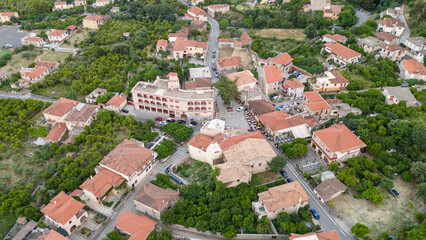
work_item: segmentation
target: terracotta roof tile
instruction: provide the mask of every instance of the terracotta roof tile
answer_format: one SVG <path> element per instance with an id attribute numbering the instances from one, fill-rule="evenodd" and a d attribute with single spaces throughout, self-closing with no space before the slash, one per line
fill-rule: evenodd
<path id="1" fill-rule="evenodd" d="M 60 98 L 42 112 L 45 114 L 48 114 L 60 117 L 62 117 L 64 116 L 69 112 L 76 106 L 80 103 L 80 102 L 64 98 Z"/>
<path id="2" fill-rule="evenodd" d="M 227 4 L 212 4 L 214 5 L 210 5 L 206 7 L 209 8 L 213 10 L 221 9 L 222 8 L 229 7 L 229 5 Z"/>
<path id="3" fill-rule="evenodd" d="M 78 28 L 79 27 L 75 25 L 71 25 L 66 28 L 67 29 L 69 30 L 72 31 Z"/>
<path id="4" fill-rule="evenodd" d="M 95 113 L 98 110 L 98 106 L 97 105 L 93 105 L 81 103 L 79 103 L 76 107 L 75 106 L 71 112 L 69 112 L 69 113 L 64 120 L 64 121 L 68 121 L 87 122 Z"/>
<path id="5" fill-rule="evenodd" d="M 257 80 L 254 76 L 249 70 L 245 70 L 245 71 L 233 73 L 226 75 L 227 79 L 231 81 L 236 81 L 237 86 L 240 86 L 257 82 Z"/>
<path id="6" fill-rule="evenodd" d="M 388 44 L 390 45 L 385 45 L 381 47 L 387 51 L 391 52 L 400 51 L 406 51 L 408 50 L 396 44 Z"/>
<path id="7" fill-rule="evenodd" d="M 258 193 L 259 199 L 263 204 L 268 211 L 271 212 L 284 208 L 296 205 L 301 201 L 302 203 L 311 200 L 301 185 L 298 181 L 293 182 L 274 187 L 270 188 L 264 192 Z"/>
<path id="8" fill-rule="evenodd" d="M 203 134 L 196 134 L 195 136 L 191 138 L 191 139 L 188 143 L 188 145 L 190 145 L 202 150 L 205 151 L 209 145 L 213 142 L 213 137 L 208 136 Z"/>
<path id="9" fill-rule="evenodd" d="M 157 41 L 157 45 L 155 46 L 160 47 L 166 47 L 167 45 L 167 40 L 163 39 L 161 39 Z"/>
<path id="10" fill-rule="evenodd" d="M 195 8 L 189 8 L 188 11 L 189 12 L 193 13 L 195 15 L 207 16 L 206 10 L 205 12 L 203 9 L 202 9 L 198 7 L 193 7 Z"/>
<path id="11" fill-rule="evenodd" d="M 411 60 L 404 60 L 401 62 L 410 74 L 411 73 L 416 73 L 422 75 L 426 75 L 426 67 L 421 63 L 414 59 L 409 59 Z"/>
<path id="12" fill-rule="evenodd" d="M 290 79 L 287 80 L 283 82 L 285 83 L 283 85 L 285 89 L 292 88 L 304 88 L 304 86 L 298 79 L 294 78 Z"/>
<path id="13" fill-rule="evenodd" d="M 278 111 L 274 112 L 263 114 L 258 117 L 260 122 L 264 125 L 266 125 L 273 131 L 277 131 L 293 127 L 298 126 L 305 124 L 308 124 L 308 121 L 300 115 L 295 115 L 291 116 L 286 113 L 286 112 L 281 111 Z"/>
<path id="14" fill-rule="evenodd" d="M 48 73 L 48 69 L 45 67 L 39 66 L 35 66 L 34 68 L 23 71 L 21 75 L 24 77 L 34 78 L 34 79 L 38 78 L 42 75 L 46 73 Z"/>
<path id="15" fill-rule="evenodd" d="M 313 111 L 318 111 L 327 109 L 331 109 L 331 108 L 328 104 L 322 97 L 320 94 L 314 91 L 309 91 L 311 92 L 304 92 L 304 94 L 307 98 L 310 101 L 304 105 L 308 106 L 307 107 Z"/>
<path id="16" fill-rule="evenodd" d="M 316 131 L 314 133 L 327 147 L 330 151 L 335 152 L 343 152 L 348 151 L 354 149 L 366 147 L 367 145 L 362 141 L 349 129 L 343 124 L 334 124 L 328 128 Z"/>
<path id="17" fill-rule="evenodd" d="M 61 36 L 65 33 L 67 33 L 67 30 L 55 30 L 57 29 L 54 30 L 47 35 L 50 36 Z"/>
<path id="18" fill-rule="evenodd" d="M 88 16 L 83 19 L 83 20 L 92 21 L 101 21 L 107 18 L 109 18 L 109 16 L 101 15 L 88 15 Z"/>
<path id="19" fill-rule="evenodd" d="M 154 151 L 148 149 L 141 146 L 138 143 L 125 139 L 117 146 L 99 163 L 105 166 L 127 176 L 130 176 L 134 173 L 142 170 L 146 164 L 154 158 Z"/>
<path id="20" fill-rule="evenodd" d="M 220 67 L 225 67 L 236 66 L 241 67 L 242 65 L 242 57 L 240 56 L 232 56 L 234 57 L 219 58 L 217 59 L 217 63 L 218 63 Z"/>
<path id="21" fill-rule="evenodd" d="M 205 49 L 207 49 L 207 43 L 205 42 L 201 42 L 192 40 L 188 40 L 178 37 L 180 38 L 177 38 L 173 45 L 173 51 L 183 51 L 185 47 L 197 47 Z"/>
<path id="22" fill-rule="evenodd" d="M 272 65 L 266 65 L 268 66 L 264 66 L 265 78 L 267 84 L 269 84 L 277 82 L 281 82 L 283 81 L 283 77 L 281 72 L 276 66 Z"/>
<path id="23" fill-rule="evenodd" d="M 249 43 L 249 35 L 245 33 L 246 34 L 242 34 L 240 38 L 241 41 L 243 45 L 244 47 L 244 45 L 248 45 Z"/>
<path id="24" fill-rule="evenodd" d="M 134 198 L 134 200 L 143 204 L 158 211 L 162 211 L 167 204 L 173 202 L 179 198 L 179 192 L 176 191 L 169 188 L 165 189 L 159 187 L 153 184 L 149 183 L 148 184 L 143 186 L 143 187 Z"/>
<path id="25" fill-rule="evenodd" d="M 277 155 L 271 146 L 268 142 L 260 133 L 258 138 L 253 137 L 242 139 L 238 139 L 237 138 L 238 142 L 233 143 L 229 141 L 226 143 L 232 143 L 232 145 L 226 148 L 223 148 L 225 144 L 219 144 L 223 150 L 223 155 L 227 162 L 239 162 L 243 165 L 251 165 L 253 160 L 262 158 L 263 159 L 267 158 L 271 159 Z"/>
<path id="26" fill-rule="evenodd" d="M 330 105 L 338 104 L 342 104 L 343 102 L 339 99 L 325 99 L 326 102 Z"/>
<path id="27" fill-rule="evenodd" d="M 37 42 L 44 40 L 43 39 L 39 37 L 26 37 L 25 36 L 24 41 Z"/>
<path id="28" fill-rule="evenodd" d="M 124 94 L 119 94 L 121 95 L 116 95 L 111 98 L 106 104 L 107 105 L 114 106 L 118 107 L 121 106 L 122 103 L 127 101 L 127 96 Z"/>
<path id="29" fill-rule="evenodd" d="M 39 61 L 37 62 L 36 62 L 35 66 L 42 66 L 52 68 L 56 67 L 60 64 L 58 62 L 48 61 Z"/>
<path id="30" fill-rule="evenodd" d="M 148 237 L 150 233 L 154 228 L 154 226 L 158 223 L 143 215 L 142 216 L 138 216 L 134 214 L 127 210 L 125 210 L 116 220 L 115 226 L 125 231 L 131 235 L 132 236 L 128 239 L 131 240 L 144 240 Z"/>
<path id="31" fill-rule="evenodd" d="M 50 230 L 47 234 L 43 236 L 42 234 L 38 239 L 39 240 L 67 240 L 69 239 L 65 237 L 54 230 Z"/>
<path id="32" fill-rule="evenodd" d="M 185 89 L 202 88 L 211 88 L 213 86 L 211 80 L 211 78 L 195 78 L 194 81 L 186 82 L 185 85 Z"/>
<path id="33" fill-rule="evenodd" d="M 52 141 L 56 142 L 60 140 L 60 139 L 63 135 L 67 129 L 66 124 L 64 123 L 55 123 L 53 127 L 49 132 L 47 136 L 45 138 L 46 141 Z"/>
<path id="34" fill-rule="evenodd" d="M 331 200 L 331 197 L 337 193 L 343 191 L 345 191 L 346 187 L 344 184 L 337 179 L 335 178 L 333 178 L 325 180 L 316 187 L 315 190 L 325 202 Z"/>
<path id="35" fill-rule="evenodd" d="M 335 78 L 330 78 L 329 81 L 334 84 L 334 83 L 338 83 L 342 84 L 345 83 L 349 83 L 349 81 L 338 71 L 332 71 L 334 72 L 330 72 L 334 77 Z"/>
<path id="36" fill-rule="evenodd" d="M 283 53 L 279 55 L 274 58 L 271 59 L 271 62 L 278 64 L 286 65 L 290 64 L 293 60 L 293 58 L 286 52 L 284 53 Z"/>
<path id="37" fill-rule="evenodd" d="M 380 24 L 385 25 L 385 26 L 390 28 L 393 27 L 405 27 L 405 25 L 401 20 L 393 18 L 386 18 L 380 21 L 377 22 Z"/>
<path id="38" fill-rule="evenodd" d="M 120 175 L 107 169 L 102 169 L 92 178 L 87 179 L 84 183 L 79 186 L 80 188 L 92 193 L 96 197 L 100 199 L 101 198 L 113 187 L 116 187 L 120 185 L 125 179 Z"/>
<path id="39" fill-rule="evenodd" d="M 63 225 L 65 224 L 74 216 L 81 210 L 82 210 L 85 204 L 74 199 L 66 194 L 62 191 L 51 200 L 48 205 L 41 209 L 41 212 L 46 215 Z"/>
<path id="40" fill-rule="evenodd" d="M 240 142 L 247 139 L 264 139 L 263 135 L 258 131 L 254 132 L 253 132 L 245 134 L 227 138 L 219 143 L 220 148 L 223 150 L 227 149 Z"/>
<path id="41" fill-rule="evenodd" d="M 393 41 L 396 39 L 397 39 L 397 37 L 389 33 L 385 32 L 378 32 L 374 34 L 377 39 L 384 41 L 392 42 Z"/>
<path id="42" fill-rule="evenodd" d="M 317 240 L 341 240 L 336 231 L 334 230 L 331 231 L 318 233 L 309 233 L 301 235 L 302 234 L 291 233 L 291 235 L 289 238 L 289 240 L 307 240 L 306 237 L 311 236 L 316 236 L 317 238 Z M 311 239 L 310 237 L 309 239 Z"/>
<path id="43" fill-rule="evenodd" d="M 344 58 L 345 59 L 350 59 L 356 57 L 361 56 L 361 54 L 339 43 L 334 43 L 331 42 L 323 44 L 324 47 L 328 47 L 332 53 L 339 56 Z"/>
<path id="44" fill-rule="evenodd" d="M 18 13 L 16 12 L 0 12 L 0 16 L 6 17 L 10 17 L 18 15 Z"/>
<path id="45" fill-rule="evenodd" d="M 248 101 L 248 104 L 252 111 L 257 115 L 259 115 L 271 112 L 276 111 L 275 107 L 268 101 L 261 99 L 262 100 L 258 100 Z"/>

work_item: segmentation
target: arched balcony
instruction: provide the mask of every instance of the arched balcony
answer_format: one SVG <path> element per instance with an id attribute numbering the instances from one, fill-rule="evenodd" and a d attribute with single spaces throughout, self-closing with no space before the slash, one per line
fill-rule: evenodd
<path id="1" fill-rule="evenodd" d="M 162 101 L 167 102 L 167 99 L 166 98 L 162 98 Z"/>
<path id="2" fill-rule="evenodd" d="M 188 110 L 189 112 L 193 112 L 194 110 L 194 108 L 193 107 L 189 107 Z"/>
<path id="3" fill-rule="evenodd" d="M 206 107 L 201 107 L 201 111 L 206 111 L 207 110 Z"/>
<path id="4" fill-rule="evenodd" d="M 195 111 L 200 111 L 200 108 L 199 107 L 195 107 Z"/>
<path id="5" fill-rule="evenodd" d="M 188 106 L 190 106 L 194 105 L 193 102 L 188 102 Z"/>
<path id="6" fill-rule="evenodd" d="M 142 97 L 142 95 L 141 94 L 137 94 L 137 97 Z"/>
<path id="7" fill-rule="evenodd" d="M 203 101 L 204 102 L 201 102 L 202 107 L 203 106 L 207 105 L 207 103 Z"/>
<path id="8" fill-rule="evenodd" d="M 159 101 L 162 99 L 160 97 L 156 97 L 156 100 Z"/>

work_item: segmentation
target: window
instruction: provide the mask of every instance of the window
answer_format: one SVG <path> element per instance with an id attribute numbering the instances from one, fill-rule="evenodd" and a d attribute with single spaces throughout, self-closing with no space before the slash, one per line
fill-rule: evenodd
<path id="1" fill-rule="evenodd" d="M 174 101 L 177 103 L 179 103 L 179 101 L 177 100 Z"/>
<path id="2" fill-rule="evenodd" d="M 259 163 L 259 166 L 261 166 L 261 163 Z"/>
<path id="3" fill-rule="evenodd" d="M 72 222 L 72 220 L 70 220 L 69 223 L 70 225 Z"/>

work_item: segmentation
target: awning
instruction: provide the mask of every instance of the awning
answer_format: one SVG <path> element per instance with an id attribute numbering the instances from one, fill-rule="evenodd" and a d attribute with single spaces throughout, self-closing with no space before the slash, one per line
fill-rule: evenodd
<path id="1" fill-rule="evenodd" d="M 292 133 L 295 138 L 306 138 L 311 136 L 310 132 L 306 126 L 307 125 L 303 125 L 305 124 L 297 126 L 291 128 Z"/>

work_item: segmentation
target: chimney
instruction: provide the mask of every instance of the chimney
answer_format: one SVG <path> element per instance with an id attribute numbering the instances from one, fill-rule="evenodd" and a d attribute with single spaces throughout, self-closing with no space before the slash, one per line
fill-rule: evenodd
<path id="1" fill-rule="evenodd" d="M 57 202 L 55 198 L 53 201 L 54 204 L 57 204 Z"/>

